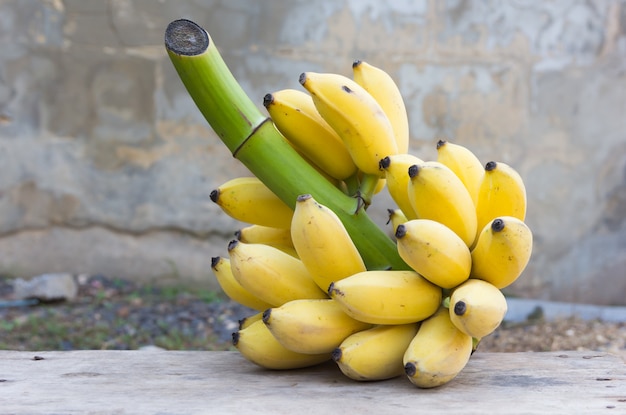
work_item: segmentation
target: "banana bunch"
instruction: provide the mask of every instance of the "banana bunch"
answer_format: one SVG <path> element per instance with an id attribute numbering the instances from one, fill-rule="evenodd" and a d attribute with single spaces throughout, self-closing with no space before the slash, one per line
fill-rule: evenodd
<path id="1" fill-rule="evenodd" d="M 353 78 L 331 73 L 304 72 L 298 79 L 304 90 L 286 89 L 266 94 L 262 102 L 276 128 L 299 154 L 342 192 L 361 201 L 358 206 L 367 209 L 374 195 L 386 188 L 396 205 L 388 209 L 393 238 L 407 269 L 368 269 L 344 224 L 332 209 L 318 202 L 313 194 L 301 193 L 290 207 L 254 176 L 234 178 L 214 189 L 210 197 L 225 213 L 244 224 L 227 246 L 228 256 L 213 257 L 211 267 L 226 296 L 256 311 L 240 321 L 239 330 L 233 334 L 233 344 L 247 360 L 267 369 L 293 369 L 333 361 L 344 375 L 357 381 L 376 381 L 404 375 L 420 389 L 440 386 L 455 378 L 467 364 L 480 339 L 494 332 L 504 319 L 508 307 L 502 289 L 517 281 L 528 263 L 532 249 L 532 234 L 526 223 L 526 191 L 520 175 L 508 164 L 489 160 L 484 166 L 468 148 L 442 139 L 436 143 L 437 160 L 425 160 L 409 153 L 408 116 L 398 87 L 386 72 L 364 61 L 353 63 Z"/>

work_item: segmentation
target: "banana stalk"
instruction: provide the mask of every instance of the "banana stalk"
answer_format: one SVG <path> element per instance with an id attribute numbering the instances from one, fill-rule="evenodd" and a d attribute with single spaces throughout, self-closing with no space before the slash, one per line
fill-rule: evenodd
<path id="1" fill-rule="evenodd" d="M 395 244 L 367 215 L 358 199 L 347 196 L 324 178 L 299 155 L 278 132 L 269 118 L 263 115 L 243 90 L 226 65 L 208 33 L 196 23 L 182 19 L 169 24 L 165 33 L 165 47 L 172 62 L 188 92 L 212 128 L 235 157 L 240 161 L 288 205 L 294 207 L 298 195 L 309 193 L 319 202 L 329 207 L 339 216 L 362 256 L 368 269 L 409 269 L 400 257 Z"/>

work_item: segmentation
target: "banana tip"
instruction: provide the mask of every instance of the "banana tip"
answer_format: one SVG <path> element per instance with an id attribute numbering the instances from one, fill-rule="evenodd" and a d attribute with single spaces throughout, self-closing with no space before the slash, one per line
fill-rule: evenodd
<path id="1" fill-rule="evenodd" d="M 341 360 L 342 356 L 342 350 L 340 347 L 336 347 L 331 353 L 331 357 L 333 361 L 338 362 Z"/>
<path id="2" fill-rule="evenodd" d="M 219 189 L 215 189 L 210 192 L 210 199 L 215 203 L 217 203 L 219 198 L 220 193 Z"/>
<path id="3" fill-rule="evenodd" d="M 267 93 L 263 98 L 263 105 L 266 109 L 267 108 L 274 102 L 274 97 L 271 93 Z"/>
<path id="4" fill-rule="evenodd" d="M 402 224 L 401 224 L 397 226 L 395 234 L 395 237 L 399 239 L 403 238 L 406 234 L 406 227 Z"/>
<path id="5" fill-rule="evenodd" d="M 379 161 L 379 169 L 384 170 L 385 170 L 390 167 L 391 161 L 391 160 L 389 156 L 387 156 L 385 157 Z"/>
<path id="6" fill-rule="evenodd" d="M 310 194 L 302 194 L 298 196 L 296 200 L 298 202 L 303 202 L 308 200 L 312 198 L 312 195 Z"/>
<path id="7" fill-rule="evenodd" d="M 412 377 L 417 373 L 417 369 L 416 365 L 412 362 L 409 362 L 405 364 L 404 369 L 405 373 L 407 376 Z"/>
<path id="8" fill-rule="evenodd" d="M 216 268 L 219 263 L 221 259 L 221 257 L 220 256 L 216 256 L 211 258 L 211 268 L 214 269 Z"/>
<path id="9" fill-rule="evenodd" d="M 485 171 L 489 171 L 488 172 L 496 169 L 497 165 L 497 162 L 493 161 L 490 161 L 486 163 L 485 167 Z"/>
<path id="10" fill-rule="evenodd" d="M 419 170 L 419 166 L 416 164 L 412 165 L 408 168 L 408 174 L 410 178 L 412 178 L 418 175 Z"/>
<path id="11" fill-rule="evenodd" d="M 232 344 L 235 346 L 237 346 L 238 342 L 239 342 L 240 334 L 239 332 L 233 332 L 232 335 Z"/>
<path id="12" fill-rule="evenodd" d="M 307 76 L 306 72 L 304 72 L 299 75 L 299 83 L 304 86 L 306 82 L 307 78 Z"/>
<path id="13" fill-rule="evenodd" d="M 453 310 L 455 315 L 459 316 L 463 316 L 466 313 L 467 309 L 467 304 L 463 301 L 457 301 L 454 305 Z"/>
<path id="14" fill-rule="evenodd" d="M 498 232 L 502 231 L 505 227 L 505 223 L 503 219 L 499 218 L 497 218 L 492 221 L 491 228 L 494 232 Z"/>
<path id="15" fill-rule="evenodd" d="M 269 308 L 265 310 L 262 315 L 262 320 L 266 325 L 269 324 L 271 316 L 271 308 Z"/>
<path id="16" fill-rule="evenodd" d="M 333 282 L 332 282 L 331 283 L 329 286 L 327 291 L 328 295 L 332 297 L 343 296 L 344 294 L 343 292 L 335 287 L 335 283 Z"/>
<path id="17" fill-rule="evenodd" d="M 238 245 L 240 241 L 236 239 L 232 239 L 228 244 L 227 249 L 229 252 L 233 249 Z"/>

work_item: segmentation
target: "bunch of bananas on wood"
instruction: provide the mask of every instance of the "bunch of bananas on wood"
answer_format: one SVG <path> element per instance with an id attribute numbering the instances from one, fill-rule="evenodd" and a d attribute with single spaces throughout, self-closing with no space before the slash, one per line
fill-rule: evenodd
<path id="1" fill-rule="evenodd" d="M 497 160 L 484 164 L 466 147 L 446 140 L 436 142 L 437 160 L 424 160 L 409 153 L 409 123 L 401 92 L 389 73 L 364 61 L 355 61 L 352 77 L 331 73 L 305 72 L 298 77 L 303 90 L 285 89 L 267 94 L 262 101 L 272 123 L 288 144 L 332 185 L 357 201 L 354 216 L 366 211 L 375 194 L 386 189 L 397 206 L 388 207 L 392 239 L 405 266 L 388 269 L 369 269 L 351 235 L 337 213 L 310 193 L 302 192 L 290 206 L 255 176 L 233 178 L 215 189 L 210 198 L 229 216 L 245 223 L 228 244 L 228 257 L 212 257 L 212 269 L 221 287 L 230 298 L 259 312 L 242 320 L 233 338 L 234 347 L 249 361 L 268 369 L 289 369 L 305 367 L 333 360 L 343 374 L 357 381 L 382 380 L 404 375 L 419 388 L 439 387 L 456 377 L 466 365 L 480 340 L 500 326 L 508 307 L 502 289 L 513 283 L 524 271 L 532 251 L 532 232 L 525 223 L 527 197 L 522 177 L 510 166 Z"/>

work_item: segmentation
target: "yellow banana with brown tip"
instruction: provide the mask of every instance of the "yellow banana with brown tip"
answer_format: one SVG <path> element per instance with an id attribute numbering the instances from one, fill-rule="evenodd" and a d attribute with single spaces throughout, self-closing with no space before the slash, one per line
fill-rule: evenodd
<path id="1" fill-rule="evenodd" d="M 391 223 L 392 227 L 392 234 L 396 235 L 395 234 L 398 225 L 405 223 L 409 220 L 405 215 L 402 210 L 398 208 L 399 209 L 388 209 L 388 222 L 386 223 Z"/>
<path id="2" fill-rule="evenodd" d="M 318 354 L 319 355 L 298 353 L 287 349 L 278 342 L 271 333 L 262 320 L 256 320 L 246 327 L 236 332 L 232 335 L 234 345 L 244 358 L 259 366 L 267 369 L 282 370 L 302 368 L 312 366 L 330 360 L 330 353 Z"/>
<path id="3" fill-rule="evenodd" d="M 507 311 L 507 304 L 506 299 L 502 292 L 491 283 L 481 280 L 472 278 L 454 289 L 450 297 L 449 312 L 452 323 L 460 330 L 470 336 L 480 339 L 492 333 L 502 323 Z"/>
<path id="4" fill-rule="evenodd" d="M 443 164 L 435 161 L 427 161 L 409 167 L 408 172 L 410 179 L 408 185 L 408 190 L 411 204 L 417 218 L 434 220 L 445 225 L 457 234 L 467 246 L 471 246 L 476 236 L 476 229 L 477 223 L 475 206 L 469 193 L 462 181 L 452 170 Z"/>
<path id="5" fill-rule="evenodd" d="M 393 79 L 387 72 L 380 68 L 361 60 L 357 60 L 352 64 L 353 72 L 353 79 L 374 97 L 374 98 L 380 105 L 389 119 L 392 126 L 399 154 L 407 153 L 409 149 L 409 125 L 408 116 L 402 95 L 396 83 Z"/>
<path id="6" fill-rule="evenodd" d="M 357 172 L 357 168 L 342 140 L 332 127 L 322 118 L 316 108 L 310 95 L 303 91 L 292 89 L 284 89 L 265 95 L 263 103 L 276 127 L 288 141 L 313 163 L 330 176 L 339 180 L 344 180 Z"/>
<path id="7" fill-rule="evenodd" d="M 443 140 L 439 140 L 436 146 L 437 150 L 437 161 L 449 167 L 461 180 L 467 189 L 475 205 L 478 203 L 478 195 L 484 173 L 484 168 L 480 161 L 474 153 L 466 147 L 458 144 Z"/>
<path id="8" fill-rule="evenodd" d="M 251 293 L 240 284 L 235 278 L 232 272 L 230 259 L 224 257 L 219 256 L 211 258 L 211 268 L 220 286 L 224 292 L 231 300 L 250 308 L 262 311 L 271 306 L 272 305 L 262 300 Z"/>
<path id="9" fill-rule="evenodd" d="M 372 328 L 355 333 L 347 337 L 331 354 L 332 358 L 337 364 L 343 374 L 354 380 L 361 381 L 371 381 L 389 379 L 404 374 L 403 356 L 408 346 L 417 333 L 419 322 L 399 325 L 379 325 Z"/>
<path id="10" fill-rule="evenodd" d="M 410 166 L 422 164 L 423 160 L 411 154 L 397 154 L 384 157 L 379 163 L 380 168 L 384 171 L 387 182 L 387 188 L 390 195 L 394 201 L 408 219 L 416 219 L 417 215 L 414 211 L 411 200 L 411 195 L 408 190 L 410 178 L 408 171 Z"/>
<path id="11" fill-rule="evenodd" d="M 340 280 L 358 272 L 365 271 L 366 267 L 356 246 L 338 216 L 329 208 L 320 204 L 309 194 L 298 196 L 291 225 L 291 238 L 299 258 L 307 269 L 313 279 L 322 290 L 327 291 L 330 284 L 334 281 Z"/>
<path id="12" fill-rule="evenodd" d="M 379 170 L 379 161 L 386 156 L 398 153 L 393 128 L 385 112 L 372 96 L 362 87 L 351 79 L 339 74 L 327 73 L 305 72 L 300 75 L 299 80 L 301 84 L 311 95 L 318 111 L 323 118 L 338 134 L 346 146 L 354 162 L 360 170 L 367 174 L 381 176 L 385 175 Z"/>
<path id="13" fill-rule="evenodd" d="M 278 307 L 265 310 L 263 314 L 263 321 L 275 338 L 287 349 L 300 353 L 312 354 L 331 353 L 347 337 L 356 332 L 370 328 L 370 324 L 356 320 L 345 313 L 340 306 L 333 299 L 301 299 L 288 302 Z"/>
<path id="14" fill-rule="evenodd" d="M 489 282 L 500 289 L 507 287 L 519 278 L 530 260 L 533 244 L 533 237 L 530 229 L 521 219 L 510 216 L 501 216 L 494 219 L 483 228 L 471 253 L 472 264 L 471 271 L 472 278 L 478 278 Z"/>
<path id="15" fill-rule="evenodd" d="M 210 199 L 219 206 L 228 215 L 237 220 L 247 223 L 289 229 L 293 210 L 277 196 L 257 177 L 237 177 L 224 183 L 210 193 Z"/>
<path id="16" fill-rule="evenodd" d="M 300 260 L 284 252 L 277 248 L 261 244 L 247 244 L 234 239 L 227 245 L 233 274 L 237 281 L 249 292 L 273 306 L 279 306 L 289 301 L 302 298 L 328 298 L 327 294 L 317 286 L 304 265 Z"/>
<path id="17" fill-rule="evenodd" d="M 290 229 L 286 228 L 278 228 L 259 225 L 250 225 L 240 229 L 235 232 L 235 237 L 240 241 L 246 243 L 253 243 L 269 245 L 278 248 L 291 255 L 297 257 L 297 254 L 291 240 Z"/>
<path id="18" fill-rule="evenodd" d="M 476 205 L 477 227 L 477 233 L 481 232 L 485 226 L 495 218 L 501 216 L 513 216 L 523 221 L 525 220 L 527 205 L 527 197 L 524 183 L 519 173 L 512 167 L 506 163 L 491 161 L 485 164 L 483 179 L 480 186 L 478 194 L 478 200 Z"/>
<path id="19" fill-rule="evenodd" d="M 238 326 L 239 330 L 241 330 L 249 326 L 253 323 L 257 321 L 262 320 L 263 311 L 258 311 L 260 312 L 241 318 L 238 322 Z"/>
<path id="20" fill-rule="evenodd" d="M 404 369 L 409 380 L 419 388 L 431 388 L 443 385 L 455 378 L 463 369 L 469 361 L 473 347 L 472 337 L 457 329 L 455 325 L 451 322 L 448 310 L 442 307 L 432 316 L 422 322 L 416 335 L 407 348 L 403 357 Z"/>
<path id="21" fill-rule="evenodd" d="M 414 219 L 398 226 L 395 233 L 399 255 L 411 268 L 435 285 L 448 289 L 455 287 L 468 279 L 472 265 L 471 254 L 469 249 L 456 233 L 439 222 L 427 219 Z"/>
<path id="22" fill-rule="evenodd" d="M 329 288 L 329 294 L 343 309 L 349 315 L 358 320 L 374 324 L 403 324 L 421 321 L 434 313 L 440 305 L 442 298 L 442 292 L 441 288 L 430 282 L 416 272 L 409 270 L 372 270 L 362 272 L 332 283 Z"/>

